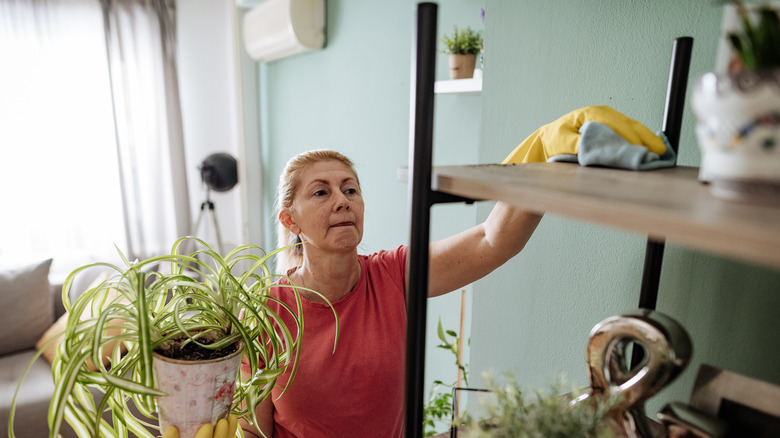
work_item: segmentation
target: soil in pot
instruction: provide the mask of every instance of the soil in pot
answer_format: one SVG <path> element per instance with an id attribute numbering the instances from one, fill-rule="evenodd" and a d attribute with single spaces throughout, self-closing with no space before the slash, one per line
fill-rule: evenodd
<path id="1" fill-rule="evenodd" d="M 188 337 L 183 334 L 180 334 L 154 350 L 157 353 L 171 359 L 190 361 L 199 361 L 217 359 L 227 356 L 234 352 L 238 349 L 238 344 L 233 344 L 225 348 L 217 350 L 209 349 L 201 346 L 193 342 L 188 342 Z M 210 332 L 198 338 L 201 343 L 206 345 L 214 343 L 219 337 L 218 333 Z"/>

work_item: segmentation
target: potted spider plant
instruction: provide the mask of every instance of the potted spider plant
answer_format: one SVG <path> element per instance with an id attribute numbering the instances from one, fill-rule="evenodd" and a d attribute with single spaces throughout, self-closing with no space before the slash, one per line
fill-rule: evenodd
<path id="1" fill-rule="evenodd" d="M 452 34 L 443 34 L 442 41 L 446 48 L 443 53 L 449 54 L 449 63 L 450 79 L 467 79 L 473 77 L 477 56 L 481 51 L 483 47 L 483 41 L 481 32 L 472 29 L 468 27 L 460 29 L 454 25 L 454 30 Z"/>
<path id="2" fill-rule="evenodd" d="M 734 0 L 724 11 L 728 18 L 736 18 L 736 25 L 723 33 L 730 51 L 727 72 L 721 74 L 706 73 L 694 85 L 692 102 L 696 121 L 696 133 L 702 155 L 699 179 L 709 183 L 713 194 L 724 198 L 764 202 L 769 199 L 780 200 L 780 17 L 776 8 L 768 4 L 748 6 Z"/>
<path id="3" fill-rule="evenodd" d="M 193 237 L 177 239 L 169 254 L 132 262 L 120 253 L 124 266 L 101 262 L 84 266 L 73 271 L 63 283 L 63 300 L 69 317 L 52 364 L 55 391 L 50 404 L 48 419 L 51 438 L 57 436 L 64 420 L 82 437 L 107 436 L 125 436 L 156 437 L 175 425 L 180 437 L 192 437 L 204 423 L 223 428 L 228 418 L 242 417 L 256 425 L 255 408 L 270 392 L 280 374 L 290 370 L 290 385 L 297 369 L 303 323 L 299 287 L 292 285 L 297 297 L 297 310 L 283 304 L 280 309 L 291 314 L 294 327 L 286 325 L 269 304 L 280 301 L 268 294 L 280 276 L 272 274 L 266 263 L 283 248 L 267 254 L 259 247 L 251 245 L 240 246 L 223 257 L 201 240 Z M 71 303 L 68 292 L 78 274 L 94 267 L 112 272 L 106 280 L 88 290 Z M 204 417 L 192 417 L 195 410 L 204 411 Z M 337 322 L 334 345 L 338 336 L 338 316 L 333 311 Z M 244 378 L 237 379 L 239 366 Z M 173 380 L 177 376 L 184 376 L 183 381 Z"/>

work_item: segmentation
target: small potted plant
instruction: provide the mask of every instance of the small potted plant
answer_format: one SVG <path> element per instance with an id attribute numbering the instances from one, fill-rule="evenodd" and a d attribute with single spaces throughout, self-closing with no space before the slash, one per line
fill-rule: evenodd
<path id="1" fill-rule="evenodd" d="M 736 15 L 738 25 L 724 34 L 732 53 L 726 73 L 706 73 L 694 85 L 692 100 L 696 121 L 696 134 L 702 154 L 699 179 L 709 184 L 714 195 L 731 199 L 766 201 L 780 199 L 780 84 L 780 18 L 776 9 L 768 4 L 747 6 L 736 0 L 723 13 Z"/>
<path id="2" fill-rule="evenodd" d="M 446 48 L 443 52 L 449 54 L 449 63 L 450 79 L 465 79 L 473 77 L 476 62 L 476 58 L 482 49 L 483 45 L 483 41 L 481 32 L 475 31 L 469 27 L 460 29 L 454 25 L 454 30 L 452 34 L 445 34 L 442 38 L 442 42 Z"/>
<path id="3" fill-rule="evenodd" d="M 69 317 L 52 364 L 55 387 L 48 415 L 50 437 L 57 437 L 63 421 L 67 421 L 81 437 L 132 435 L 153 438 L 175 426 L 180 437 L 192 437 L 205 424 L 224 428 L 228 418 L 242 417 L 256 425 L 255 408 L 269 394 L 279 375 L 290 368 L 292 381 L 298 364 L 301 327 L 303 323 L 299 297 L 297 310 L 282 306 L 292 316 L 295 327 L 287 326 L 269 305 L 276 300 L 268 294 L 279 276 L 272 274 L 266 264 L 280 249 L 267 254 L 254 245 L 240 246 L 223 257 L 198 238 L 184 237 L 175 242 L 169 254 L 131 262 L 121 254 L 124 266 L 100 262 L 81 267 L 69 275 L 63 285 L 63 299 Z M 108 270 L 112 274 L 70 303 L 68 291 L 78 274 L 93 268 Z M 205 418 L 192 418 L 195 410 L 204 411 Z M 243 359 L 244 379 L 236 379 Z M 175 418 L 180 411 L 184 412 L 189 418 Z M 174 381 L 174 376 L 185 376 L 183 381 Z M 110 411 L 110 422 L 101 414 Z M 192 244 L 196 246 L 194 251 L 184 251 Z M 297 295 L 301 288 L 292 285 Z M 333 344 L 338 336 L 338 323 Z M 149 431 L 159 429 L 160 434 Z"/>

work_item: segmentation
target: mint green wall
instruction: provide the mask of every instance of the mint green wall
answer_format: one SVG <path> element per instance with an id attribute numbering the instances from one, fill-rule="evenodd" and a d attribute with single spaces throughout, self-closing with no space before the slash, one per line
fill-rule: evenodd
<path id="1" fill-rule="evenodd" d="M 397 169 L 408 165 L 411 67 L 416 1 L 327 0 L 327 46 L 324 50 L 306 53 L 259 65 L 260 131 L 264 195 L 264 241 L 275 242 L 275 220 L 272 207 L 277 178 L 286 161 L 296 153 L 315 148 L 332 148 L 343 152 L 355 162 L 360 177 L 366 204 L 366 222 L 361 254 L 409 243 L 409 205 L 407 184 L 398 180 Z M 437 95 L 434 162 L 438 164 L 469 164 L 477 161 L 481 99 L 479 95 Z M 426 392 L 432 380 L 454 381 L 457 373 L 451 356 L 436 347 L 435 325 L 441 315 L 445 328 L 458 331 L 460 300 L 459 293 L 429 301 L 429 353 Z M 437 239 L 460 231 L 474 224 L 477 207 L 473 206 L 436 206 L 432 214 L 432 238 Z M 485 5 L 484 0 L 453 0 L 444 2 L 439 15 L 440 28 L 449 32 L 454 24 L 482 29 L 480 9 Z M 440 66 L 439 79 L 447 79 L 446 55 L 440 54 L 437 61 Z"/>
<path id="2" fill-rule="evenodd" d="M 607 104 L 655 129 L 660 129 L 673 39 L 679 36 L 695 37 L 690 79 L 714 68 L 722 10 L 708 1 L 657 0 L 653 1 L 491 0 L 487 9 L 486 57 L 479 162 L 498 162 L 533 130 L 570 111 L 586 105 Z M 646 237 L 547 214 L 526 250 L 503 268 L 474 286 L 471 356 L 472 372 L 475 376 L 489 370 L 495 377 L 510 370 L 523 385 L 544 385 L 558 372 L 578 383 L 587 384 L 584 359 L 589 330 L 603 318 L 637 307 Z M 652 413 L 670 400 L 688 400 L 698 365 L 703 362 L 780 384 L 780 271 L 763 269 L 667 245 L 662 273 L 658 309 L 680 321 L 688 330 L 694 343 L 694 361 L 680 379 L 647 403 Z M 678 163 L 698 166 L 699 156 L 693 132 L 693 116 L 687 104 Z M 479 218 L 487 214 L 488 206 L 479 206 Z"/>

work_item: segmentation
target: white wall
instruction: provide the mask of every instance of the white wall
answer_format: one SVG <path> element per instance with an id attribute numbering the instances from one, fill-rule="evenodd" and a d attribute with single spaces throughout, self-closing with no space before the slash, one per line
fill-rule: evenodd
<path id="1" fill-rule="evenodd" d="M 214 204 L 224 250 L 249 242 L 246 199 L 250 190 L 245 168 L 244 143 L 246 136 L 243 119 L 245 103 L 242 97 L 240 54 L 236 47 L 238 36 L 236 21 L 236 13 L 232 0 L 183 0 L 178 3 L 177 25 L 178 39 L 178 62 L 189 190 L 192 207 L 193 221 L 197 221 L 201 204 L 206 198 L 206 187 L 202 183 L 198 168 L 204 159 L 212 153 L 227 152 L 239 160 L 239 184 L 230 191 L 221 193 L 211 192 L 211 199 Z M 191 232 L 213 243 L 217 242 L 214 228 L 206 214 L 198 230 Z M 247 96 L 251 99 L 247 106 L 250 110 L 256 106 L 255 92 L 249 89 Z M 250 142 L 253 131 L 256 141 L 256 129 L 247 131 Z M 251 67 L 247 74 L 253 75 Z"/>

